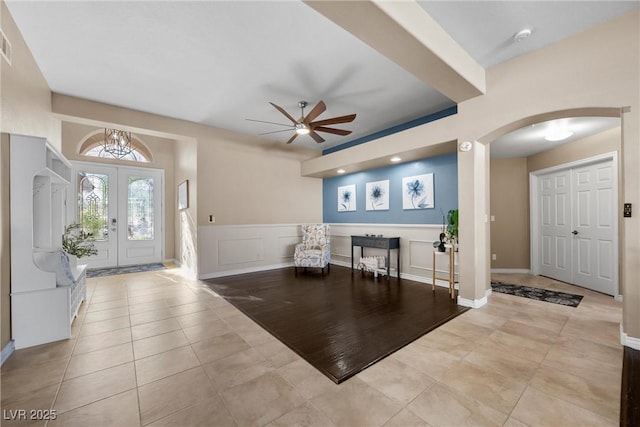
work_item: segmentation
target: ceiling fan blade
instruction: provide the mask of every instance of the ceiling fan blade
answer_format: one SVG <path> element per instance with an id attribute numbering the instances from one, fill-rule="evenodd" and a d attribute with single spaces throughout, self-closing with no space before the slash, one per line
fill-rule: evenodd
<path id="1" fill-rule="evenodd" d="M 318 121 L 309 124 L 313 127 L 328 125 L 346 123 L 351 122 L 356 118 L 356 114 L 351 114 L 349 115 L 341 116 L 327 119 Z"/>
<path id="2" fill-rule="evenodd" d="M 307 115 L 304 119 L 303 122 L 307 124 L 308 124 L 325 111 L 326 111 L 326 106 L 325 104 L 321 99 Z"/>
<path id="3" fill-rule="evenodd" d="M 311 130 L 309 134 L 317 143 L 321 143 L 325 141 L 324 139 L 313 130 Z"/>
<path id="4" fill-rule="evenodd" d="M 340 129 L 330 128 L 321 126 L 317 126 L 313 128 L 314 131 L 318 131 L 323 132 L 339 135 L 345 136 L 351 134 L 352 132 L 353 131 Z"/>
<path id="5" fill-rule="evenodd" d="M 294 133 L 290 139 L 288 140 L 286 144 L 289 144 L 293 142 L 298 135 L 298 133 L 295 133 L 294 131 Z"/>
<path id="6" fill-rule="evenodd" d="M 282 126 L 286 126 L 291 128 L 293 126 L 290 124 L 286 124 L 274 122 L 251 119 L 248 118 L 244 120 L 250 121 L 262 123 L 272 124 Z"/>
<path id="7" fill-rule="evenodd" d="M 270 104 L 288 118 L 294 125 L 298 123 L 294 118 L 290 115 L 281 107 L 277 105 L 272 102 L 270 102 Z"/>
<path id="8" fill-rule="evenodd" d="M 265 135 L 269 134 L 285 132 L 289 132 L 293 131 L 292 127 L 291 129 L 287 129 L 274 131 L 266 132 L 263 133 L 259 133 L 259 135 Z"/>

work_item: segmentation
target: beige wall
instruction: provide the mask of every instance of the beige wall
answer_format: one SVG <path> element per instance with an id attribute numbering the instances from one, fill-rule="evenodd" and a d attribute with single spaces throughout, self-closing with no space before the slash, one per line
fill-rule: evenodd
<path id="1" fill-rule="evenodd" d="M 240 224 L 280 224 L 322 221 L 322 180 L 300 176 L 300 161 L 309 156 L 307 152 L 283 151 L 276 152 L 259 147 L 220 141 L 216 144 L 198 143 L 198 178 L 200 190 L 198 194 L 198 225 L 208 225 L 208 215 L 214 215 L 217 225 Z"/>
<path id="2" fill-rule="evenodd" d="M 621 145 L 621 128 L 619 127 L 567 144 L 562 145 L 556 148 L 531 156 L 527 157 L 527 171 L 532 172 L 543 169 L 556 166 L 606 153 L 616 152 L 620 155 Z"/>
<path id="3" fill-rule="evenodd" d="M 0 60 L 1 66 L 1 83 L 2 89 L 0 111 L 0 132 L 46 137 L 56 148 L 60 149 L 60 121 L 51 115 L 51 93 L 49 87 L 3 1 L 1 1 L 1 28 L 12 45 L 12 66 L 8 65 L 5 60 Z"/>
<path id="4" fill-rule="evenodd" d="M 0 349 L 5 347 L 11 338 L 10 323 L 10 233 L 9 202 L 9 161 L 8 157 L 9 145 L 7 134 L 12 133 L 46 137 L 55 147 L 60 148 L 60 121 L 51 115 L 51 93 L 47 84 L 9 12 L 4 2 L 0 0 L 0 26 L 12 45 L 12 66 L 0 58 L 0 130 L 2 139 L 0 161 L 0 186 L 2 201 L 0 212 L 0 277 L 1 281 L 0 292 Z"/>
<path id="5" fill-rule="evenodd" d="M 10 271 L 10 217 L 9 194 L 9 141 L 8 134 L 0 134 L 0 313 L 1 317 L 0 326 L 0 349 L 4 348 L 11 338 L 10 305 L 11 280 Z"/>
<path id="6" fill-rule="evenodd" d="M 177 212 L 177 196 L 170 204 L 176 211 L 174 227 L 175 231 L 175 246 L 174 251 L 181 266 L 191 272 L 195 277 L 198 273 L 198 229 L 197 224 L 198 202 L 198 144 L 196 140 L 189 139 L 177 142 L 174 161 L 175 178 L 173 183 L 175 188 L 186 180 L 188 188 L 188 208 Z"/>
<path id="7" fill-rule="evenodd" d="M 165 182 L 164 195 L 165 199 L 164 220 L 164 259 L 175 259 L 175 235 L 174 231 L 175 217 L 175 206 L 174 201 L 175 197 L 174 172 L 175 141 L 154 136 L 135 134 L 151 152 L 153 159 L 148 163 L 133 163 L 129 161 L 103 158 L 82 157 L 79 153 L 80 146 L 87 136 L 102 128 L 76 123 L 62 122 L 62 153 L 68 159 L 74 161 L 80 161 L 123 166 L 162 169 L 165 175 Z"/>
<path id="8" fill-rule="evenodd" d="M 490 166 L 491 199 L 490 208 L 490 215 L 496 219 L 491 222 L 491 253 L 496 255 L 496 260 L 491 262 L 491 267 L 497 269 L 529 269 L 530 262 L 529 237 L 529 181 L 526 158 L 508 158 L 506 159 L 491 159 Z"/>

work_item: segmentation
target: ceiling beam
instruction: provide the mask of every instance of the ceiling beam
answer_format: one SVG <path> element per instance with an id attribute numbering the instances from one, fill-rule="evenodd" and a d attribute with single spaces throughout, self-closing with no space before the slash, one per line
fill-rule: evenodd
<path id="1" fill-rule="evenodd" d="M 415 1 L 401 1 L 397 2 L 373 0 L 361 1 L 343 1 L 303 0 L 306 4 L 364 42 L 456 103 L 484 94 L 486 89 L 485 70 Z"/>

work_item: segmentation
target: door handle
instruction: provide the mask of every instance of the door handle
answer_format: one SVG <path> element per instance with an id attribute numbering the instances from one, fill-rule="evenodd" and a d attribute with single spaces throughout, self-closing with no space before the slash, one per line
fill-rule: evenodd
<path id="1" fill-rule="evenodd" d="M 580 233 L 576 230 L 574 230 L 570 233 L 573 234 L 574 236 L 578 234 Z"/>

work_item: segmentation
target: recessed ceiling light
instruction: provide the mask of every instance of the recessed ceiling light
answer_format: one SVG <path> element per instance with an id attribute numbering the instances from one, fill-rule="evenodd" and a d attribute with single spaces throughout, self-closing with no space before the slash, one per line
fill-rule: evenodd
<path id="1" fill-rule="evenodd" d="M 526 39 L 532 35 L 532 30 L 529 28 L 525 28 L 517 32 L 513 37 L 514 41 L 519 42 L 520 42 Z"/>
<path id="2" fill-rule="evenodd" d="M 390 159 L 391 162 L 400 162 L 402 160 L 399 156 L 395 156 Z"/>
<path id="3" fill-rule="evenodd" d="M 346 171 L 343 169 L 338 169 L 337 172 L 339 174 L 344 174 Z"/>
<path id="4" fill-rule="evenodd" d="M 551 142 L 560 141 L 566 139 L 573 135 L 573 132 L 566 130 L 554 130 L 550 132 L 550 133 L 546 135 L 544 139 L 548 141 L 553 141 Z"/>

